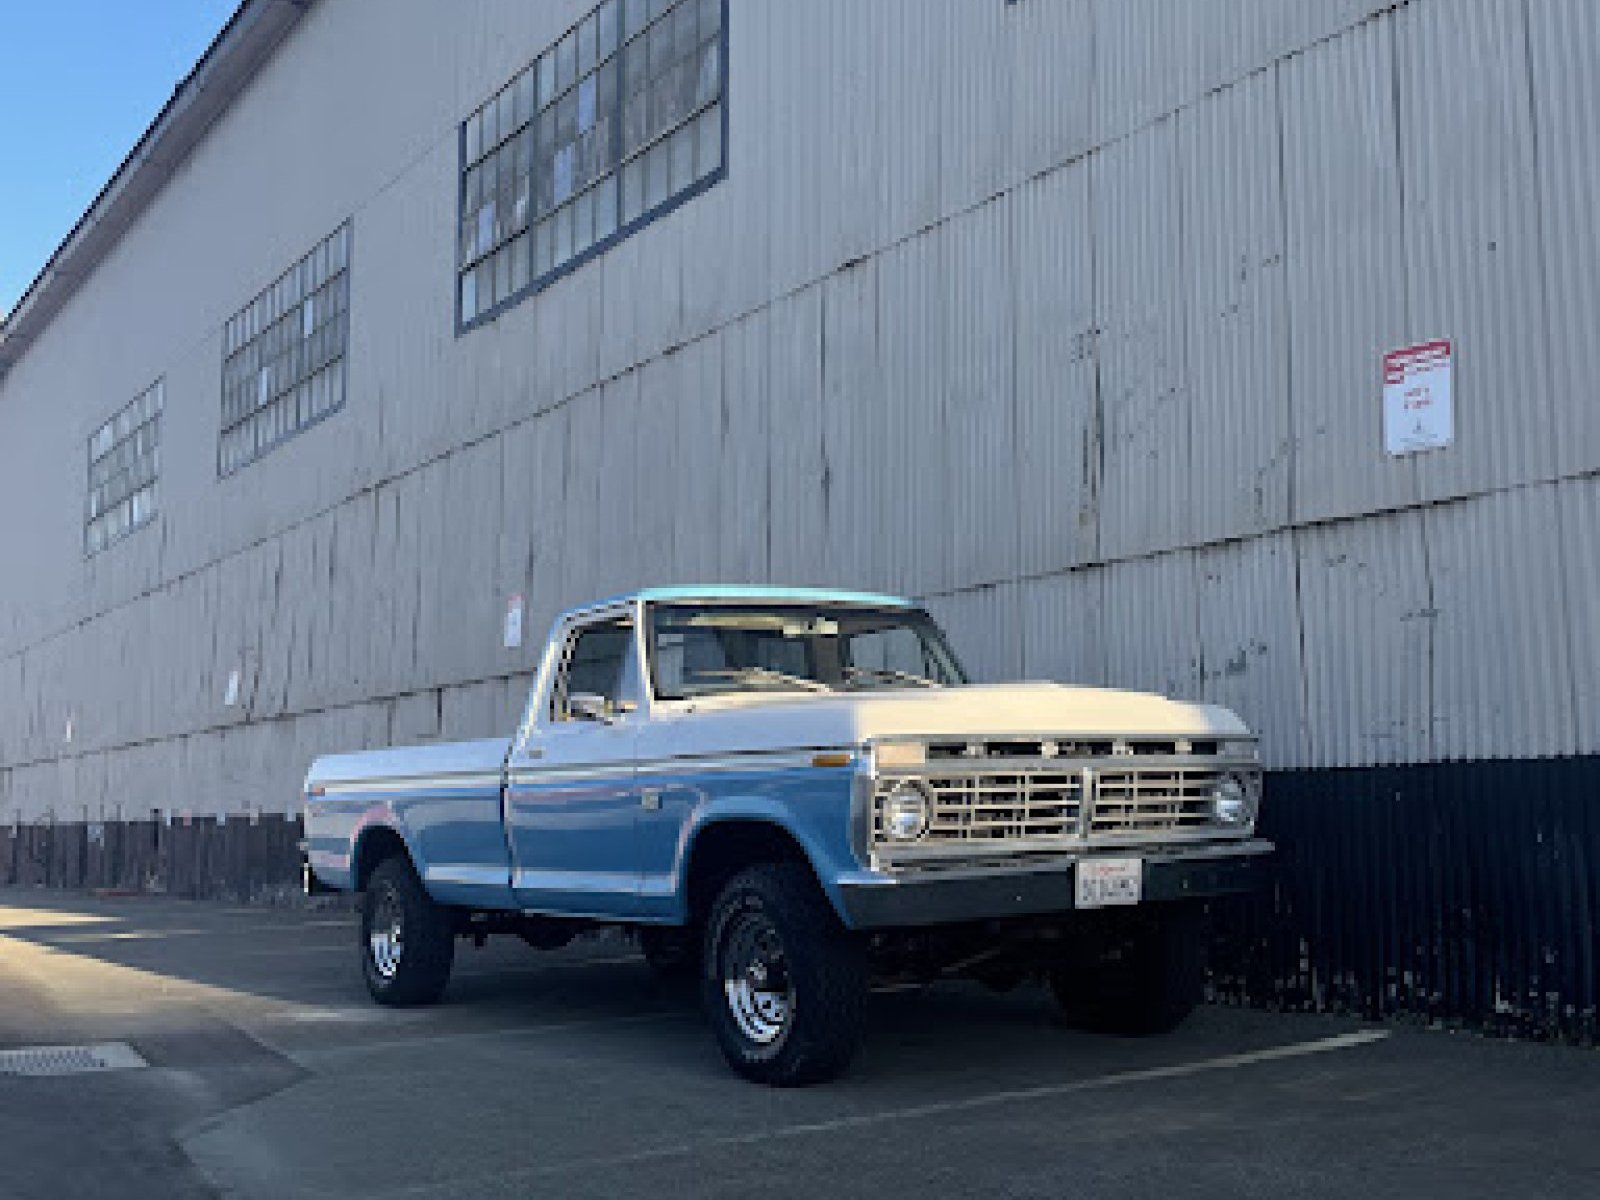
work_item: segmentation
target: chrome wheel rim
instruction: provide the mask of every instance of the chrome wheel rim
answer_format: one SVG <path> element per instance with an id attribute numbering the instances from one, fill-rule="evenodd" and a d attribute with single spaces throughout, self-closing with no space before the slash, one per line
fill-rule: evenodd
<path id="1" fill-rule="evenodd" d="M 726 1004 L 741 1034 L 757 1046 L 771 1046 L 782 1038 L 789 1026 L 793 1010 L 793 990 L 780 937 L 773 923 L 760 911 L 746 910 L 731 919 L 724 936 L 720 972 Z"/>
<path id="2" fill-rule="evenodd" d="M 398 970 L 404 948 L 403 908 L 394 890 L 385 888 L 378 896 L 374 905 L 368 931 L 369 954 L 375 971 L 382 979 L 392 979 Z"/>

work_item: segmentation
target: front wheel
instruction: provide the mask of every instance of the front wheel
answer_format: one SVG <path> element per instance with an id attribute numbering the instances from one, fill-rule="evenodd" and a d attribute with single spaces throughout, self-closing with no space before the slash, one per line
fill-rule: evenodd
<path id="1" fill-rule="evenodd" d="M 407 857 L 398 854 L 381 862 L 373 872 L 364 895 L 361 916 L 362 971 L 372 999 L 387 1006 L 409 1006 L 430 1004 L 438 999 L 448 982 L 454 955 L 454 934 L 448 912 L 431 900 Z"/>
<path id="2" fill-rule="evenodd" d="M 840 924 L 808 869 L 792 862 L 753 866 L 734 876 L 722 890 L 707 921 L 701 976 L 705 1008 L 720 1046 L 732 1069 L 749 1080 L 776 1086 L 800 1086 L 829 1080 L 843 1071 L 857 1052 L 864 1033 L 867 986 L 866 957 L 861 943 Z"/>

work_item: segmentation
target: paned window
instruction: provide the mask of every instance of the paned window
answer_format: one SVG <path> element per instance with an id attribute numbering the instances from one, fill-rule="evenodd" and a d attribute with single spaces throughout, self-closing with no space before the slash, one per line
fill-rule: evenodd
<path id="1" fill-rule="evenodd" d="M 94 555 L 152 520 L 156 513 L 156 493 L 160 470 L 160 436 L 165 384 L 159 380 L 103 424 L 89 439 L 85 543 L 86 555 Z"/>
<path id="2" fill-rule="evenodd" d="M 462 329 L 491 317 L 722 178 L 725 173 L 725 79 L 727 50 L 725 0 L 605 0 L 462 124 L 457 312 Z"/>
<path id="3" fill-rule="evenodd" d="M 345 400 L 351 230 L 348 221 L 253 299 L 225 324 L 223 337 L 222 414 L 218 464 L 219 474 L 226 476 L 258 458 L 293 435 L 340 408 Z"/>

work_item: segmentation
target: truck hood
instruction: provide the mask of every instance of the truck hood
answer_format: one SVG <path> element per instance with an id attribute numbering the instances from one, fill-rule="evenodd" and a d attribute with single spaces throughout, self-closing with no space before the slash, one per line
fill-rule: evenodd
<path id="1" fill-rule="evenodd" d="M 1034 682 L 942 688 L 824 694 L 717 697 L 669 707 L 646 725 L 648 751 L 677 755 L 856 745 L 868 739 L 895 737 L 977 737 L 1009 735 L 1072 738 L 1111 737 L 1247 737 L 1250 731 L 1232 711 L 1215 705 L 1177 701 L 1149 693 Z"/>

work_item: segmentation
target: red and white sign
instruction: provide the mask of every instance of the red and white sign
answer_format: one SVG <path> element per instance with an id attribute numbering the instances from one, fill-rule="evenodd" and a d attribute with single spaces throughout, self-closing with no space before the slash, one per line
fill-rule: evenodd
<path id="1" fill-rule="evenodd" d="M 1452 346 L 1449 340 L 1436 340 L 1389 352 L 1383 357 L 1384 383 L 1383 397 L 1385 450 L 1392 457 L 1450 446 L 1454 439 L 1452 384 Z"/>

